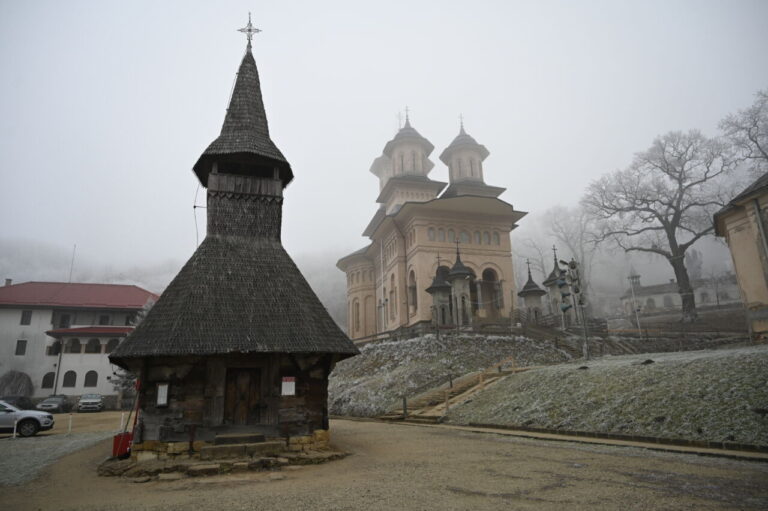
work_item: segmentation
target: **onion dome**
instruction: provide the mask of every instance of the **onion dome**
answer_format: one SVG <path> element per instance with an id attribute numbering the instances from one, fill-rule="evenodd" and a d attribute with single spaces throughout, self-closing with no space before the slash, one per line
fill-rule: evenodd
<path id="1" fill-rule="evenodd" d="M 393 139 L 388 142 L 383 150 L 383 154 L 391 158 L 395 147 L 406 142 L 414 142 L 422 147 L 427 156 L 434 150 L 434 146 L 414 128 L 410 124 L 409 116 L 406 115 L 405 125 L 400 129 Z"/>
<path id="2" fill-rule="evenodd" d="M 445 164 L 450 166 L 451 157 L 453 153 L 461 149 L 468 149 L 474 152 L 480 157 L 480 161 L 486 160 L 490 153 L 484 145 L 480 144 L 471 136 L 466 133 L 462 122 L 460 129 L 460 133 L 456 136 L 449 146 L 440 154 L 440 159 Z"/>

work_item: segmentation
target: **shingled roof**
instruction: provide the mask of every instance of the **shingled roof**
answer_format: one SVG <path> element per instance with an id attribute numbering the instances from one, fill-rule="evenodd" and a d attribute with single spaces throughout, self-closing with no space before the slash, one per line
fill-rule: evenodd
<path id="1" fill-rule="evenodd" d="M 336 353 L 350 355 L 358 353 L 357 349 L 331 318 L 279 241 L 231 236 L 208 236 L 170 284 L 144 320 L 127 339 L 109 357 L 119 365 L 122 359 L 133 357 L 268 352 L 297 353 Z"/>
<path id="2" fill-rule="evenodd" d="M 293 174 L 289 163 L 270 138 L 268 124 L 263 103 L 258 70 L 249 45 L 242 60 L 220 135 L 207 148 L 194 166 L 194 170 L 203 185 L 207 186 L 208 175 L 212 170 L 212 164 L 223 159 L 236 161 L 245 167 L 264 167 L 269 171 L 277 167 L 284 186 L 293 179 Z"/>

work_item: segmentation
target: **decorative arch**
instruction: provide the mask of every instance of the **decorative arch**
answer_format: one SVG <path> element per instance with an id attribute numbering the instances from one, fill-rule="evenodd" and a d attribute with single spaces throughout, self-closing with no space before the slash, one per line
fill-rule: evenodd
<path id="1" fill-rule="evenodd" d="M 86 373 L 84 380 L 84 387 L 96 387 L 98 380 L 98 374 L 96 371 L 92 370 Z"/>
<path id="2" fill-rule="evenodd" d="M 438 228 L 437 235 L 438 241 L 441 242 L 445 242 L 446 238 L 445 237 L 445 232 L 443 228 Z"/>
<path id="3" fill-rule="evenodd" d="M 474 242 L 479 245 L 482 243 L 482 239 L 480 231 L 475 231 L 474 234 Z"/>
<path id="4" fill-rule="evenodd" d="M 447 241 L 452 243 L 455 242 L 456 238 L 456 235 L 454 230 L 453 229 L 449 229 L 447 233 Z"/>
<path id="5" fill-rule="evenodd" d="M 108 341 L 106 345 L 105 352 L 106 353 L 110 353 L 115 349 L 118 347 L 120 341 L 116 338 L 113 338 Z"/>
<path id="6" fill-rule="evenodd" d="M 429 227 L 427 231 L 427 236 L 429 241 L 435 241 L 436 237 L 436 232 L 434 227 Z"/>
<path id="7" fill-rule="evenodd" d="M 101 353 L 101 344 L 98 338 L 92 338 L 88 340 L 88 341 L 85 347 L 85 353 L 96 354 Z"/>
<path id="8" fill-rule="evenodd" d="M 494 230 L 493 235 L 493 244 L 496 245 L 500 245 L 500 236 L 498 232 Z"/>
<path id="9" fill-rule="evenodd" d="M 71 338 L 67 344 L 66 354 L 67 353 L 80 353 L 81 351 L 81 345 L 82 347 L 80 340 L 76 338 Z"/>
<path id="10" fill-rule="evenodd" d="M 462 244 L 470 244 L 471 242 L 471 238 L 470 234 L 466 231 L 462 230 L 460 233 L 460 237 L 459 238 Z"/>
<path id="11" fill-rule="evenodd" d="M 484 231 L 483 234 L 483 244 L 490 245 L 491 241 L 490 234 L 488 231 Z"/>

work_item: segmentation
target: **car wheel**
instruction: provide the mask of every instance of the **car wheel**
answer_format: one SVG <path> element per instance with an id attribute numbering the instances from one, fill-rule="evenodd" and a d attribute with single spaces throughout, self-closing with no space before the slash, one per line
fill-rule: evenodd
<path id="1" fill-rule="evenodd" d="M 35 420 L 27 419 L 20 422 L 17 426 L 17 431 L 21 437 L 29 437 L 35 435 L 39 429 L 39 425 Z"/>

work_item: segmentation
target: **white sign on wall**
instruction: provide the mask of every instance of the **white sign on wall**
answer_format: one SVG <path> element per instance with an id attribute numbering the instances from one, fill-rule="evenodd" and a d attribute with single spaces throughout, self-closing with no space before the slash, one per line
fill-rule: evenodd
<path id="1" fill-rule="evenodd" d="M 291 376 L 287 376 L 282 378 L 282 382 L 281 395 L 284 396 L 292 396 L 296 395 L 296 378 Z"/>

